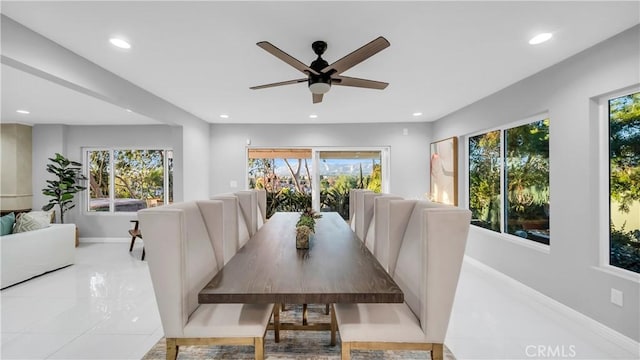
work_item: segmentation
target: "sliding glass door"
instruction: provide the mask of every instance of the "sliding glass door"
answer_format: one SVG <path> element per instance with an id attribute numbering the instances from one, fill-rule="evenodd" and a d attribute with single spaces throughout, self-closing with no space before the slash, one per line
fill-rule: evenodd
<path id="1" fill-rule="evenodd" d="M 388 147 L 378 148 L 248 148 L 248 188 L 264 188 L 267 192 L 268 216 L 277 211 L 300 211 L 311 205 L 316 211 L 337 211 L 347 220 L 349 212 L 349 189 L 368 189 L 378 192 L 388 192 Z"/>
<path id="2" fill-rule="evenodd" d="M 383 173 L 382 168 L 383 150 L 379 149 L 345 150 L 332 150 L 316 150 L 316 160 L 318 164 L 318 182 L 319 196 L 314 197 L 316 207 L 322 211 L 332 211 L 340 213 L 344 219 L 348 219 L 349 213 L 349 189 L 367 189 L 377 192 L 383 192 Z"/>

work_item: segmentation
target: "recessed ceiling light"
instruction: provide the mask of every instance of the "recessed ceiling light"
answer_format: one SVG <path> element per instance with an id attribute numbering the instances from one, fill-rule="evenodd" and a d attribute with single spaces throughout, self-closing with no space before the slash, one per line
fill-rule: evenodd
<path id="1" fill-rule="evenodd" d="M 534 45 L 540 44 L 547 41 L 552 38 L 553 34 L 551 33 L 541 33 L 529 40 L 529 44 Z"/>
<path id="2" fill-rule="evenodd" d="M 16 110 L 17 113 L 22 114 L 29 114 L 31 113 L 27 110 L 25 110 L 19 109 L 21 110 Z"/>
<path id="3" fill-rule="evenodd" d="M 124 49 L 130 49 L 131 47 L 130 43 L 120 38 L 119 38 L 114 37 L 109 39 L 110 43 L 115 46 Z"/>
<path id="4" fill-rule="evenodd" d="M 219 117 L 225 119 L 229 118 L 229 115 L 227 114 L 222 114 L 220 115 L 219 116 Z"/>
<path id="5" fill-rule="evenodd" d="M 126 108 L 128 109 L 124 109 L 128 112 L 131 113 L 132 111 L 133 110 Z"/>
<path id="6" fill-rule="evenodd" d="M 318 118 L 318 115 L 316 114 L 312 114 L 308 116 L 310 117 L 308 118 L 314 119 Z"/>
<path id="7" fill-rule="evenodd" d="M 423 115 L 423 113 L 421 112 L 415 112 L 412 114 L 415 118 L 416 117 Z"/>

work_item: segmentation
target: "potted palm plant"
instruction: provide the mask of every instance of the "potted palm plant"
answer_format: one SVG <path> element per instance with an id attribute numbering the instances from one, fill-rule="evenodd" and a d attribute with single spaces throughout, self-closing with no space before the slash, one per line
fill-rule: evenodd
<path id="1" fill-rule="evenodd" d="M 75 194 L 86 189 L 86 187 L 81 185 L 81 181 L 88 180 L 82 173 L 82 164 L 76 161 L 72 161 L 57 152 L 54 158 L 48 158 L 51 163 L 47 164 L 47 171 L 55 176 L 55 180 L 46 180 L 47 185 L 41 192 L 50 197 L 48 204 L 42 206 L 42 210 L 48 211 L 58 205 L 60 215 L 60 223 L 64 223 L 64 218 L 65 212 L 75 207 L 74 200 Z M 78 242 L 77 226 L 76 228 L 76 247 Z"/>

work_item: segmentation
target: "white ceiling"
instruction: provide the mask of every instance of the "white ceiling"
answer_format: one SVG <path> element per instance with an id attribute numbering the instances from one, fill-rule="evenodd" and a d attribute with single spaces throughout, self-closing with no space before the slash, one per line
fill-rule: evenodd
<path id="1" fill-rule="evenodd" d="M 177 106 L 211 123 L 340 123 L 433 121 L 571 56 L 640 22 L 640 1 L 506 2 L 440 2 L 424 1 L 402 2 L 296 2 L 142 1 L 136 2 L 120 1 L 22 2 L 2 1 L 2 13 L 61 45 Z M 16 118 L 15 110 L 29 106 L 34 110 L 30 116 L 20 116 L 21 122 L 44 123 L 94 124 L 151 123 L 155 121 L 2 65 L 2 122 Z M 261 90 L 249 90 L 250 86 L 305 77 L 301 73 L 256 46 L 256 42 L 266 40 L 307 64 L 315 59 L 310 43 L 322 39 L 329 44 L 324 58 L 330 63 L 381 35 L 390 40 L 390 47 L 348 71 L 344 75 L 389 82 L 388 88 L 383 91 L 334 86 L 321 104 L 313 104 L 305 83 Z M 107 40 L 114 35 L 126 36 L 133 48 L 126 51 L 114 48 Z M 551 41 L 537 46 L 526 43 L 534 34 L 545 31 L 555 34 Z M 231 118 L 221 119 L 219 114 L 229 114 Z M 318 119 L 309 119 L 309 114 L 318 114 Z M 423 116 L 413 117 L 413 112 L 422 112 Z"/>

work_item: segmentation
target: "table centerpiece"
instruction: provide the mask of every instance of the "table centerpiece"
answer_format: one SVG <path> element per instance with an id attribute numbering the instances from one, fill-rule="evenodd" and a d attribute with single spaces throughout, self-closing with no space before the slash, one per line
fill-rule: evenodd
<path id="1" fill-rule="evenodd" d="M 315 229 L 315 221 L 323 216 L 318 214 L 311 208 L 306 208 L 301 214 L 299 219 L 296 225 L 296 249 L 308 249 L 310 236 L 314 233 Z"/>

